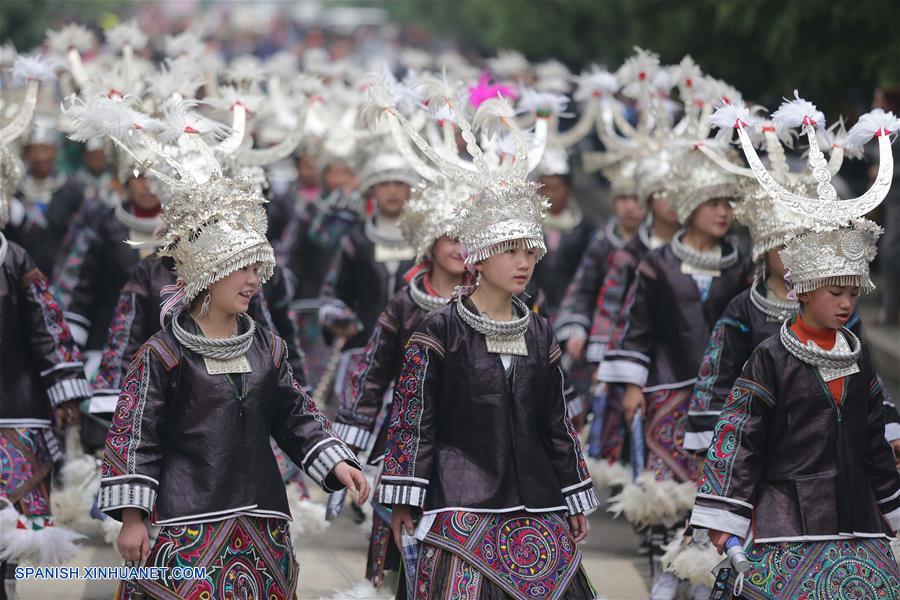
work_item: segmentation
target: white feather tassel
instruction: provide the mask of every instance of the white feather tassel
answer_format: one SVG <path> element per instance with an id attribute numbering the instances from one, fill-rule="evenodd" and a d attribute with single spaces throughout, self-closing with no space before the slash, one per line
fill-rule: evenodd
<path id="1" fill-rule="evenodd" d="M 301 493 L 298 486 L 288 483 L 286 490 L 292 520 L 290 524 L 291 536 L 295 547 L 300 547 L 304 540 L 305 536 L 318 534 L 323 532 L 331 525 L 326 519 L 326 508 L 324 504 L 301 498 Z"/>
<path id="2" fill-rule="evenodd" d="M 36 530 L 26 526 L 19 528 L 20 519 L 25 519 L 10 504 L 0 510 L 0 561 L 16 563 L 25 563 L 43 566 L 52 566 L 71 560 L 77 553 L 79 549 L 74 542 L 85 537 L 62 526 L 51 526 Z"/>
<path id="3" fill-rule="evenodd" d="M 593 64 L 590 71 L 582 73 L 576 80 L 577 86 L 573 98 L 575 101 L 582 102 L 586 101 L 593 97 L 604 96 L 612 96 L 619 89 L 620 85 L 615 75 Z"/>
<path id="4" fill-rule="evenodd" d="M 712 587 L 715 581 L 713 571 L 717 565 L 721 563 L 723 558 L 709 541 L 701 542 L 694 540 L 686 543 L 683 533 L 679 533 L 669 544 L 664 547 L 665 552 L 661 558 L 661 562 L 665 571 L 672 573 L 680 579 L 688 581 L 692 584 Z"/>
<path id="5" fill-rule="evenodd" d="M 94 44 L 95 38 L 92 32 L 83 26 L 78 24 L 69 24 L 58 30 L 48 30 L 46 33 L 48 46 L 53 53 L 64 57 L 70 49 L 74 49 L 81 53 L 90 50 Z"/>
<path id="6" fill-rule="evenodd" d="M 61 113 L 70 120 L 72 130 L 69 136 L 73 141 L 84 142 L 100 136 L 109 136 L 121 140 L 127 139 L 131 132 L 136 129 L 147 131 L 157 131 L 163 128 L 163 123 L 132 108 L 126 101 L 100 96 L 90 98 L 86 101 L 72 94 L 68 99 L 70 104 L 61 106 Z"/>
<path id="7" fill-rule="evenodd" d="M 122 527 L 122 523 L 111 518 L 107 518 L 101 522 L 100 527 L 104 540 L 106 543 L 111 545 L 114 549 L 118 551 L 117 540 Z"/>
<path id="8" fill-rule="evenodd" d="M 35 80 L 44 82 L 56 79 L 55 70 L 60 64 L 35 54 L 30 56 L 20 55 L 17 56 L 12 70 L 13 80 L 15 84 L 19 85 L 24 84 L 31 80 Z"/>
<path id="9" fill-rule="evenodd" d="M 482 102 L 477 111 L 473 120 L 473 129 L 483 131 L 487 136 L 492 136 L 502 132 L 509 131 L 515 121 L 515 112 L 507 99 L 498 97 L 489 99 Z"/>
<path id="10" fill-rule="evenodd" d="M 147 35 L 143 32 L 134 20 L 122 23 L 111 28 L 105 32 L 105 37 L 107 42 L 112 50 L 117 52 L 122 50 L 126 45 L 130 46 L 134 51 L 139 51 L 146 47 L 148 39 Z"/>
<path id="11" fill-rule="evenodd" d="M 535 113 L 541 116 L 558 116 L 562 115 L 568 106 L 569 100 L 565 95 L 546 92 L 542 92 L 532 89 L 523 89 L 517 106 L 516 113 L 520 114 L 527 113 Z"/>
<path id="12" fill-rule="evenodd" d="M 196 101 L 187 100 L 169 101 L 165 111 L 165 117 L 163 121 L 163 128 L 158 139 L 164 144 L 172 143 L 185 133 L 198 134 L 220 140 L 229 134 L 231 128 L 223 124 L 208 118 L 190 109 L 197 105 Z"/>
<path id="13" fill-rule="evenodd" d="M 856 124 L 847 133 L 845 147 L 852 150 L 859 151 L 877 135 L 889 135 L 900 131 L 900 120 L 891 112 L 886 112 L 882 109 L 878 108 L 860 117 Z"/>
<path id="14" fill-rule="evenodd" d="M 737 103 L 726 103 L 717 109 L 709 118 L 709 122 L 712 127 L 720 129 L 726 132 L 741 125 L 748 128 L 755 127 L 755 121 L 752 116 L 749 109 L 741 102 Z"/>
<path id="15" fill-rule="evenodd" d="M 823 130 L 826 126 L 826 120 L 823 112 L 818 110 L 814 104 L 804 99 L 800 98 L 798 91 L 794 90 L 795 100 L 786 100 L 772 115 L 772 120 L 779 126 L 790 128 L 798 128 L 805 124 L 812 125 Z"/>

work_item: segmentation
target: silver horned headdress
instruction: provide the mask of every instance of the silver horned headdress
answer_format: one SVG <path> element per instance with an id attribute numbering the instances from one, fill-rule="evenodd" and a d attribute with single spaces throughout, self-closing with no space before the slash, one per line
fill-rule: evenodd
<path id="1" fill-rule="evenodd" d="M 429 110 L 450 112 L 459 128 L 472 162 L 467 163 L 433 148 L 416 130 L 396 107 L 396 101 L 385 86 L 376 84 L 369 88 L 370 103 L 362 109 L 363 119 L 372 127 L 378 127 L 386 120 L 401 152 L 425 180 L 434 181 L 441 175 L 472 187 L 476 192 L 456 209 L 455 232 L 465 247 L 467 264 L 474 264 L 511 247 L 538 248 L 542 256 L 546 251 L 543 233 L 543 222 L 547 207 L 547 200 L 538 194 L 538 185 L 528 181 L 528 173 L 537 166 L 532 155 L 530 160 L 527 141 L 516 121 L 515 112 L 505 99 L 495 98 L 483 101 L 470 125 L 458 103 L 459 94 L 444 79 L 428 78 L 420 84 L 425 88 Z M 500 132 L 509 133 L 514 141 L 514 154 L 510 159 L 492 166 L 476 140 L 474 130 L 480 131 L 484 139 L 491 140 Z M 437 169 L 427 164 L 410 146 L 410 140 Z"/>
<path id="2" fill-rule="evenodd" d="M 271 276 L 274 266 L 274 253 L 266 238 L 267 221 L 264 209 L 265 200 L 246 178 L 227 178 L 209 145 L 203 139 L 199 119 L 183 107 L 168 112 L 165 120 L 151 118 L 128 105 L 125 100 L 99 96 L 84 101 L 73 100 L 63 111 L 72 121 L 72 140 L 84 141 L 104 134 L 139 164 L 142 159 L 131 149 L 134 144 L 150 150 L 156 162 L 166 165 L 167 173 L 144 161 L 142 169 L 168 186 L 170 193 L 164 203 L 162 217 L 167 229 L 159 243 L 159 255 L 173 257 L 179 276 L 179 289 L 164 306 L 164 312 L 179 302 L 188 303 L 204 289 L 236 270 L 260 263 L 259 277 L 263 283 Z M 177 146 L 166 146 L 159 140 L 172 140 Z"/>
<path id="3" fill-rule="evenodd" d="M 781 256 L 787 271 L 786 279 L 795 294 L 807 292 L 826 285 L 856 285 L 867 291 L 875 288 L 869 275 L 869 264 L 877 254 L 876 243 L 882 229 L 862 217 L 881 203 L 890 188 L 893 172 L 893 159 L 890 147 L 890 135 L 900 130 L 900 121 L 893 114 L 877 109 L 861 117 L 848 134 L 844 144 L 848 150 L 857 150 L 874 138 L 878 140 L 880 156 L 878 173 L 872 187 L 860 197 L 844 200 L 839 199 L 831 181 L 832 172 L 819 146 L 817 132 L 825 127 L 824 116 L 815 106 L 797 95 L 794 100 L 785 102 L 773 115 L 773 119 L 784 127 L 800 127 L 809 140 L 809 166 L 816 183 L 816 197 L 802 195 L 786 188 L 771 175 L 758 156 L 747 131 L 752 121 L 748 110 L 741 105 L 727 105 L 714 114 L 714 122 L 720 126 L 731 126 L 737 130 L 742 149 L 760 186 L 777 208 L 798 215 L 806 224 L 806 231 L 787 241 Z"/>

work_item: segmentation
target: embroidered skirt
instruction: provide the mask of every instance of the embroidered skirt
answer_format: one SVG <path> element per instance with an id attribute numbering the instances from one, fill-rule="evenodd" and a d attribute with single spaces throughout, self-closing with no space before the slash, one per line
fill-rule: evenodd
<path id="1" fill-rule="evenodd" d="M 489 600 L 532 600 L 536 598 L 551 600 L 592 600 L 596 595 L 581 566 L 581 555 L 570 535 L 567 521 L 561 513 L 500 513 L 447 512 L 437 515 L 425 539 L 420 545 L 414 596 L 416 600 L 474 599 Z"/>
<path id="2" fill-rule="evenodd" d="M 125 581 L 121 584 L 116 597 L 120 600 L 154 599 L 159 600 L 178 600 L 184 598 L 200 600 L 285 600 L 294 598 L 300 570 L 294 556 L 288 522 L 284 519 L 247 516 L 238 516 L 222 521 L 192 525 L 166 526 L 161 528 L 144 565 L 148 567 L 167 567 L 170 578 L 175 567 L 206 568 L 206 578 Z"/>
<path id="3" fill-rule="evenodd" d="M 847 540 L 833 540 L 817 542 L 785 542 L 752 545 L 746 554 L 752 566 L 745 578 L 741 598 L 749 600 L 791 599 L 798 600 L 843 600 L 847 599 L 896 600 L 900 597 L 900 572 L 887 539 L 856 538 Z"/>
<path id="4" fill-rule="evenodd" d="M 647 416 L 645 423 L 645 442 L 647 450 L 646 469 L 656 473 L 656 479 L 673 479 L 678 482 L 698 481 L 702 473 L 703 462 L 702 457 L 687 451 L 683 448 L 684 436 L 687 424 L 687 414 L 692 388 L 688 386 L 683 388 L 650 392 L 646 394 Z"/>
<path id="5" fill-rule="evenodd" d="M 392 533 L 389 520 L 384 518 L 386 509 L 377 505 L 372 515 L 372 531 L 369 543 L 366 568 L 366 579 L 373 582 L 381 582 L 384 578 L 384 571 L 398 571 L 400 564 L 400 553 L 393 540 Z"/>
<path id="6" fill-rule="evenodd" d="M 74 541 L 84 536 L 56 524 L 51 513 L 50 494 L 50 477 L 54 460 L 59 457 L 59 450 L 51 429 L 42 428 L 0 428 L 0 549 L 4 562 L 14 563 L 25 562 L 36 565 L 47 566 L 65 562 L 74 557 L 78 550 Z"/>

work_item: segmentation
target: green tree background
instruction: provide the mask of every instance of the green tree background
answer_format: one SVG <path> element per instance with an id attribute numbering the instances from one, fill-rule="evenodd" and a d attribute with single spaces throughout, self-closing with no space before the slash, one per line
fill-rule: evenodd
<path id="1" fill-rule="evenodd" d="M 900 35 L 896 34 L 900 16 L 900 2 L 894 0 L 385 0 L 378 2 L 399 22 L 417 24 L 491 52 L 499 47 L 519 50 L 532 60 L 558 59 L 577 70 L 597 61 L 614 69 L 631 54 L 635 45 L 658 52 L 664 64 L 674 64 L 689 53 L 706 72 L 732 83 L 748 97 L 772 107 L 796 88 L 831 114 L 849 114 L 869 101 L 875 86 L 900 86 Z"/>

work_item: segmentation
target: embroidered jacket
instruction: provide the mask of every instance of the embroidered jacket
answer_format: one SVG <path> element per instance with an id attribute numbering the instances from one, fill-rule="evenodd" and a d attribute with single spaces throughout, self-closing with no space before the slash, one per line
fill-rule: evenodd
<path id="1" fill-rule="evenodd" d="M 528 356 L 516 356 L 508 379 L 500 355 L 487 352 L 485 337 L 467 325 L 459 315 L 456 300 L 427 316 L 406 345 L 401 372 L 395 388 L 379 500 L 386 504 L 406 504 L 421 507 L 428 513 L 455 510 L 503 512 L 524 509 L 539 511 L 567 510 L 571 514 L 589 512 L 599 506 L 576 433 L 566 413 L 560 351 L 547 320 L 537 314 L 532 317 L 525 334 Z M 477 310 L 466 298 L 471 311 Z"/>
<path id="2" fill-rule="evenodd" d="M 682 272 L 682 264 L 668 244 L 649 252 L 639 266 L 637 278 L 626 304 L 630 305 L 628 322 L 619 348 L 608 350 L 598 372 L 598 379 L 608 383 L 632 383 L 643 387 L 647 392 L 665 389 L 676 389 L 692 385 L 695 381 L 706 344 L 714 325 L 734 296 L 749 286 L 751 275 L 751 261 L 742 258 L 713 278 L 704 302 L 693 276 Z M 732 242 L 723 240 L 723 255 L 731 251 Z"/>
<path id="3" fill-rule="evenodd" d="M 100 206 L 90 214 L 89 220 L 76 236 L 73 245 L 74 249 L 85 249 L 79 264 L 75 256 L 70 258 L 58 273 L 63 282 L 71 279 L 70 303 L 64 307 L 66 318 L 79 344 L 86 350 L 100 350 L 106 340 L 120 291 L 141 258 L 139 250 L 125 242 L 130 236 L 129 228 L 116 217 L 114 207 Z"/>
<path id="4" fill-rule="evenodd" d="M 767 315 L 753 305 L 749 289 L 738 295 L 730 302 L 721 318 L 716 322 L 706 348 L 691 396 L 684 442 L 684 449 L 706 453 L 712 439 L 713 431 L 736 379 L 755 348 L 765 340 L 779 332 L 781 321 Z M 888 441 L 900 438 L 900 418 L 892 400 L 884 389 L 883 405 L 886 424 L 885 436 Z M 857 335 L 861 335 L 861 321 L 855 313 L 846 326 Z M 766 293 L 765 282 L 759 282 L 757 289 L 764 297 Z"/>
<path id="5" fill-rule="evenodd" d="M 344 344 L 345 350 L 364 347 L 373 331 L 379 316 L 389 300 L 404 286 L 403 275 L 414 266 L 413 259 L 389 262 L 379 262 L 375 257 L 375 243 L 366 235 L 364 224 L 356 224 L 341 241 L 341 250 L 334 266 L 333 286 L 326 282 L 325 296 L 333 298 L 320 312 L 322 322 L 327 324 L 333 312 L 350 310 L 362 325 L 361 330 Z"/>
<path id="6" fill-rule="evenodd" d="M 621 247 L 621 240 L 607 233 L 615 228 L 614 220 L 605 229 L 594 234 L 584 253 L 560 303 L 560 312 L 554 324 L 558 339 L 564 341 L 573 335 L 590 335 L 592 328 L 592 319 L 601 289 L 607 274 L 611 255 Z M 591 357 L 596 356 L 596 347 L 592 352 L 592 347 L 604 342 L 591 334 L 588 341 L 587 357 L 590 362 L 598 362 Z"/>
<path id="7" fill-rule="evenodd" d="M 272 436 L 283 451 L 326 491 L 333 492 L 343 487 L 331 472 L 342 459 L 361 469 L 352 453 L 334 433 L 330 425 L 296 381 L 286 358 L 286 342 L 258 325 L 251 346 L 245 356 L 253 371 L 237 375 L 209 374 L 203 357 L 177 343 L 170 323 L 136 351 L 124 381 L 111 428 L 107 434 L 98 507 L 119 521 L 124 507 L 136 507 L 149 514 L 155 524 L 195 523 L 240 514 L 290 518 L 284 485 L 269 441 Z M 182 312 L 182 323 L 192 334 L 200 332 L 193 321 Z"/>
<path id="8" fill-rule="evenodd" d="M 91 413 L 111 413 L 115 408 L 122 382 L 131 358 L 137 349 L 160 329 L 161 291 L 163 287 L 176 284 L 177 277 L 168 260 L 151 255 L 140 261 L 119 293 L 118 299 L 103 350 L 99 370 L 92 384 L 93 392 L 90 409 Z M 279 333 L 288 343 L 288 360 L 299 383 L 303 386 L 307 385 L 304 354 L 300 348 L 296 326 L 289 309 L 291 293 L 282 269 L 276 265 L 273 275 L 263 288 L 263 293 L 254 295 L 247 313 L 271 330 Z"/>
<path id="9" fill-rule="evenodd" d="M 627 328 L 628 318 L 634 295 L 629 293 L 632 289 L 637 276 L 637 267 L 650 250 L 638 234 L 620 248 L 614 248 L 608 259 L 606 274 L 595 304 L 586 354 L 587 361 L 600 364 L 609 348 L 619 348 Z"/>
<path id="10" fill-rule="evenodd" d="M 277 204 L 273 205 L 270 222 L 277 220 L 279 215 L 283 214 L 289 217 L 282 228 L 270 228 L 270 232 L 280 231 L 275 250 L 286 257 L 286 266 L 295 276 L 298 282 L 295 292 L 295 299 L 317 299 L 321 296 L 329 269 L 335 261 L 341 247 L 341 241 L 359 221 L 359 216 L 353 211 L 330 205 L 325 198 L 299 206 L 293 203 L 284 206 Z M 280 205 L 282 212 L 278 211 Z"/>
<path id="11" fill-rule="evenodd" d="M 864 343 L 858 363 L 859 372 L 845 377 L 843 398 L 836 402 L 818 370 L 794 357 L 775 335 L 757 346 L 734 385 L 716 426 L 691 518 L 692 526 L 729 532 L 745 539 L 751 526 L 755 542 L 810 541 L 848 537 L 884 537 L 900 529 L 900 475 L 895 468 L 892 450 L 884 439 L 883 394 Z"/>
<path id="12" fill-rule="evenodd" d="M 90 393 L 84 374 L 81 358 L 56 302 L 49 290 L 47 280 L 24 249 L 13 241 L 7 241 L 6 257 L 0 265 L 0 427 L 21 427 L 40 428 L 49 427 L 51 423 L 51 409 L 66 401 L 88 397 Z M 0 233 L 0 245 L 4 241 Z"/>
<path id="13" fill-rule="evenodd" d="M 380 316 L 364 352 L 364 358 L 358 370 L 352 373 L 349 396 L 336 417 L 335 429 L 343 440 L 353 449 L 362 450 L 368 447 L 371 437 L 375 434 L 375 443 L 370 455 L 370 464 L 381 462 L 385 449 L 387 434 L 387 422 L 375 433 L 376 420 L 384 401 L 385 395 L 399 374 L 406 342 L 428 313 L 413 300 L 408 285 L 391 299 Z"/>
<path id="14" fill-rule="evenodd" d="M 78 212 L 83 200 L 83 192 L 82 185 L 74 179 L 67 179 L 65 175 L 59 174 L 53 177 L 61 183 L 51 184 L 49 198 L 26 199 L 21 191 L 12 199 L 14 204 L 20 203 L 24 210 L 24 216 L 19 223 L 10 222 L 3 232 L 9 240 L 17 243 L 26 250 L 43 274 L 52 274 L 61 243 L 65 236 L 72 217 Z M 25 190 L 28 178 L 20 185 L 20 190 Z"/>
<path id="15" fill-rule="evenodd" d="M 560 313 L 564 296 L 577 273 L 581 272 L 581 266 L 584 261 L 582 257 L 602 253 L 602 249 L 598 250 L 593 249 L 596 243 L 606 246 L 604 242 L 599 242 L 599 238 L 603 238 L 602 234 L 595 234 L 594 223 L 585 215 L 575 226 L 568 230 L 559 232 L 560 239 L 557 246 L 549 251 L 547 255 L 535 267 L 533 278 L 537 286 L 544 294 L 543 309 L 554 318 Z M 605 256 L 600 259 L 604 262 Z"/>

